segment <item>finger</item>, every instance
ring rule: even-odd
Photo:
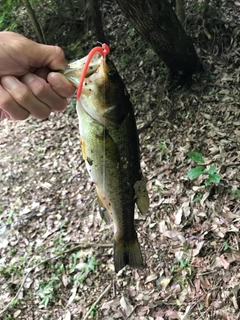
[[[8,118],[16,120],[24,120],[28,118],[29,116],[29,112],[18,104],[16,102],[8,91],[6,91],[0,84],[0,107],[2,110],[1,115],[1,119]]]
[[[60,47],[40,44],[35,44],[37,45],[32,46],[32,50],[30,60],[30,65],[34,67],[39,67],[46,66],[53,70],[64,70],[68,67],[68,63],[66,59],[63,51]]]
[[[68,98],[72,97],[76,90],[76,88],[67,80],[65,76],[60,73],[54,72],[50,72],[48,75],[47,80],[55,92],[63,97]]]
[[[25,109],[36,118],[41,119],[46,119],[49,115],[51,111],[51,109],[43,102],[37,99],[32,92],[28,86],[27,86],[16,78],[12,76],[3,76],[1,80],[2,85],[4,88],[12,97],[18,105]]]
[[[36,71],[34,72],[28,71],[32,73],[33,73],[39,77],[40,77],[45,80],[47,80],[48,75],[51,70],[49,68],[45,67],[43,67],[36,69]]]
[[[45,104],[55,111],[62,111],[66,108],[67,104],[67,100],[56,93],[52,88],[49,83],[48,83],[43,79],[33,74],[29,73],[26,74],[26,75],[21,78],[21,81],[28,86],[28,87],[32,92],[37,99]]]
[[[11,119],[10,115],[5,111],[0,108],[0,120],[7,119]]]
[[[58,72],[49,72],[51,71],[48,67],[43,67],[38,69],[33,73],[36,75],[44,79],[48,82],[49,82],[53,90],[59,95],[65,98],[67,98],[72,97],[75,91],[76,91],[76,87],[62,74]]]

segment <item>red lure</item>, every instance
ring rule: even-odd
[[[85,64],[81,75],[79,84],[77,92],[77,99],[79,99],[81,95],[82,89],[83,84],[86,73],[89,65],[91,61],[91,60],[96,53],[98,52],[103,56],[107,56],[105,55],[109,54],[110,50],[109,46],[107,44],[103,43],[101,47],[98,46],[93,48],[89,53]]]

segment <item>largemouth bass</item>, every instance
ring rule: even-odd
[[[148,210],[149,202],[148,195],[146,189],[146,182],[142,175],[140,164],[139,142],[133,108],[126,89],[123,82],[114,65],[107,57],[97,57],[88,68],[88,72],[85,78],[80,98],[77,101],[77,109],[83,157],[85,161],[87,169],[92,180],[95,184],[100,205],[106,209],[113,221],[114,227],[114,264],[116,273],[126,265],[136,268],[144,268],[144,263],[135,229],[134,220],[134,216],[135,202],[143,215]],[[70,71],[65,73],[68,78],[77,86],[79,82],[80,63],[76,68],[72,63]],[[74,68],[78,70],[76,76],[74,76]]]

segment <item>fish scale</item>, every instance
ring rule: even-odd
[[[134,268],[144,268],[144,263],[135,229],[134,217],[135,203],[137,203],[138,207],[143,215],[148,210],[149,202],[146,186],[146,182],[142,175],[140,164],[139,142],[133,108],[128,95],[126,88],[113,63],[107,58],[100,57],[98,67],[95,60],[94,67],[88,73],[84,81],[80,98],[77,101],[77,109],[83,156],[86,163],[86,167],[92,180],[96,186],[100,207],[104,207],[113,221],[114,229],[114,263],[116,272],[122,269],[125,265],[129,265]],[[69,78],[76,86],[78,83],[79,69],[76,78],[72,69]]]

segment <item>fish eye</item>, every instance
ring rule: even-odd
[[[119,75],[117,71],[115,70],[111,70],[107,73],[108,77],[108,78],[110,82],[114,82],[118,79]]]

